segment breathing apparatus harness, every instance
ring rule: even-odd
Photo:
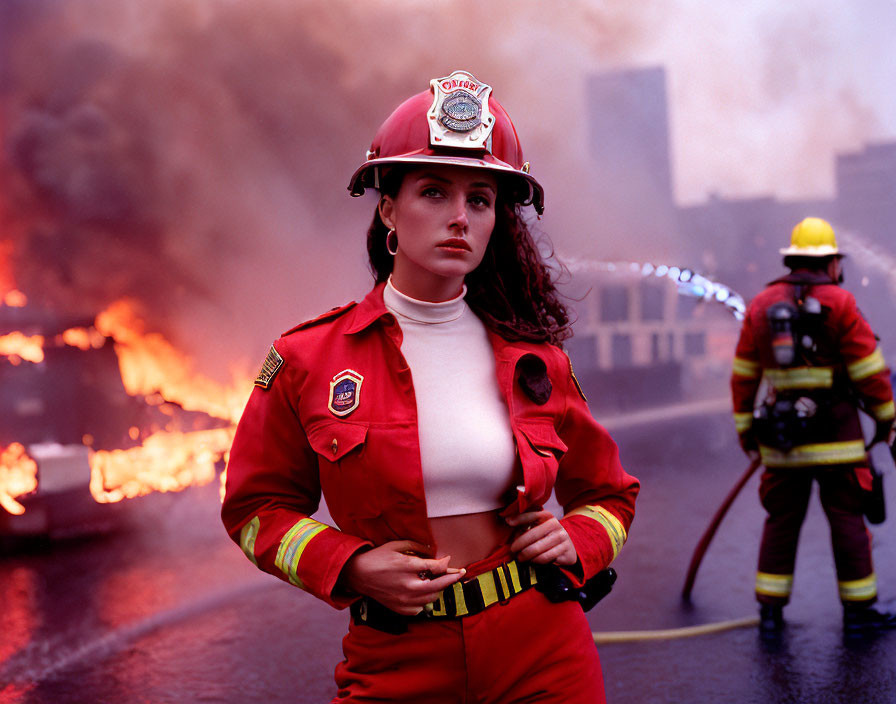
[[[765,445],[787,452],[795,446],[809,442],[833,428],[832,407],[833,389],[779,389],[769,384],[764,400],[754,413],[754,424],[757,439]],[[807,294],[811,285],[820,282],[797,279],[792,275],[779,281],[793,284],[793,300],[780,301],[768,307],[766,314],[771,334],[770,342],[774,360],[781,369],[818,366],[819,342],[824,337],[824,321],[829,311],[816,297]]]

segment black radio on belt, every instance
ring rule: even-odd
[[[535,589],[544,594],[549,601],[556,603],[567,601],[577,601],[585,612],[589,611],[593,607],[610,592],[617,578],[617,572],[612,568],[607,568],[599,572],[591,578],[581,587],[575,587],[570,579],[559,569],[552,565],[536,566],[537,581]]]

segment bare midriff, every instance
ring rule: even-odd
[[[452,556],[448,566],[460,568],[487,557],[509,541],[514,529],[499,516],[499,510],[485,512],[435,517],[428,519],[437,550],[435,557]]]

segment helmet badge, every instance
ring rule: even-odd
[[[434,98],[427,115],[430,133],[430,146],[483,150],[490,148],[489,139],[496,119],[489,110],[488,101],[492,90],[490,86],[477,80],[468,72],[456,71],[446,77],[432,80],[430,85]]]

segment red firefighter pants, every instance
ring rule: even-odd
[[[863,518],[860,478],[870,485],[870,474],[868,468],[832,467],[831,468],[766,470],[762,477],[759,491],[762,504],[768,513],[761,541],[758,572],[776,575],[793,575],[799,534],[809,504],[813,479],[818,482],[821,503],[829,523],[837,577],[841,583],[864,579],[873,574],[870,537]],[[790,595],[774,596],[756,593],[760,602],[772,604],[787,604]]]
[[[364,625],[352,624],[342,644],[346,660],[336,667],[338,694],[333,703],[398,702],[436,704],[503,704],[522,703],[591,704],[605,702],[602,673],[590,628],[578,603],[553,604],[533,587],[503,604],[496,604],[475,615],[454,619],[436,619],[410,622],[407,634],[391,635]]]

